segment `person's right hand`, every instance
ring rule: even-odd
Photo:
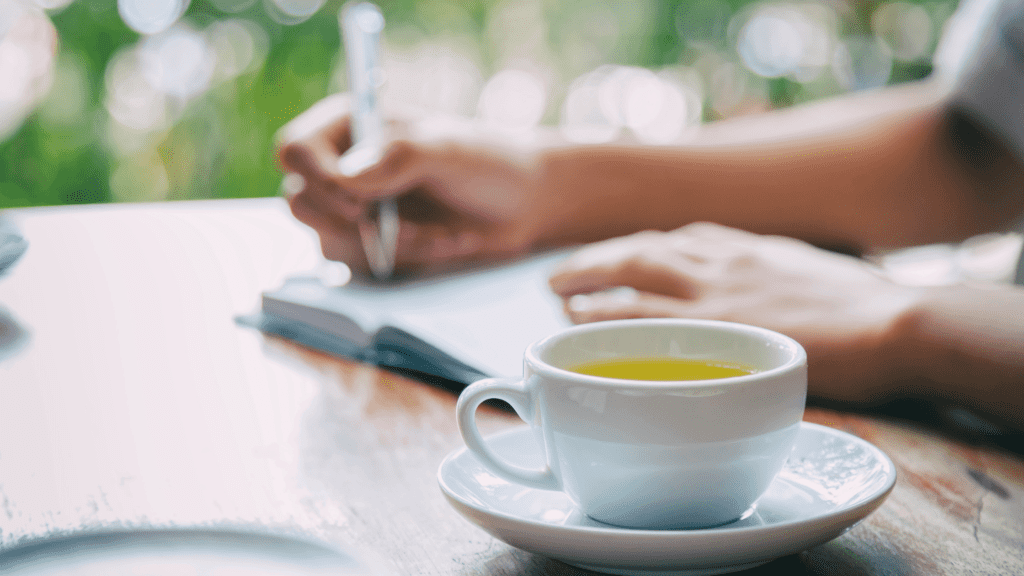
[[[563,262],[550,278],[551,288],[564,299],[566,312],[574,322],[581,323],[628,318],[671,317],[720,320],[744,323],[775,330],[796,339],[807,350],[810,394],[842,402],[869,403],[887,401],[904,394],[907,382],[921,376],[921,368],[904,357],[912,346],[916,306],[925,298],[923,289],[896,284],[866,261],[822,250],[792,238],[759,235],[710,223],[695,223],[667,233],[650,231],[590,244]],[[626,287],[633,291],[608,291]]]
[[[469,124],[415,119],[389,118],[387,129],[390,138],[380,162],[349,178],[338,171],[338,159],[351,145],[347,97],[339,95],[327,97],[287,124],[280,132],[278,154],[283,168],[290,173],[285,180],[293,215],[318,232],[325,257],[344,262],[358,273],[369,269],[356,223],[378,198],[396,197],[401,221],[395,268],[401,272],[427,272],[455,267],[468,261],[508,258],[529,251],[536,242],[546,213],[536,171],[528,153],[488,140]]]

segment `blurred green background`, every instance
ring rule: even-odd
[[[416,106],[433,113],[473,116],[506,130],[524,130],[539,123],[557,126],[571,139],[598,143],[628,133],[651,144],[685,140],[689,129],[700,123],[918,78],[929,74],[935,43],[956,1],[881,2],[866,0],[771,2],[744,0],[635,0],[630,2],[581,0],[387,0],[380,3],[385,16],[385,102]],[[0,207],[106,202],[270,196],[277,194],[281,178],[273,158],[273,135],[285,122],[327,94],[345,89],[337,19],[340,1],[307,0],[0,0]]]

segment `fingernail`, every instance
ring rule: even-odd
[[[621,286],[601,292],[602,297],[608,301],[620,304],[630,304],[637,301],[637,292],[634,288],[626,286]]]
[[[365,145],[361,146],[357,144],[346,151],[343,155],[338,158],[337,165],[337,170],[343,175],[347,177],[356,177],[368,169],[380,162],[383,156],[383,152],[379,146],[373,145]]]
[[[283,178],[280,187],[280,192],[284,197],[289,198],[302,191],[305,187],[305,180],[303,176],[297,173],[291,172],[287,172]]]
[[[590,295],[582,294],[571,296],[568,302],[568,309],[574,313],[586,313],[592,311],[595,307],[594,299]]]
[[[627,305],[637,302],[637,291],[630,287],[617,287],[606,290],[589,294],[580,294],[570,297],[567,304],[570,311],[576,313],[588,313],[602,306],[615,305]]]

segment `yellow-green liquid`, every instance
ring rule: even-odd
[[[718,379],[751,374],[758,371],[751,367],[736,363],[711,360],[698,360],[678,358],[634,358],[594,361],[568,368],[580,374],[619,379],[662,381],[699,380]]]

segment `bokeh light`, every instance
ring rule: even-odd
[[[192,98],[206,90],[211,80],[216,60],[202,35],[187,26],[177,26],[163,33],[145,38],[137,47],[140,70],[148,83],[156,90],[166,95],[183,101]]]
[[[479,65],[472,59],[472,46],[459,37],[437,38],[416,44],[412,49],[404,50],[398,46],[389,44],[384,47],[384,66],[386,79],[381,96],[382,105],[389,108],[413,107],[431,114],[470,116],[475,115],[483,82]],[[343,70],[339,68],[335,75],[340,79],[344,77]],[[344,88],[344,82],[338,82],[338,88]]]
[[[577,79],[571,87],[562,110],[561,130],[564,136],[572,141],[583,143],[597,143],[610,141],[626,130],[641,142],[651,144],[666,144],[678,141],[685,131],[701,122],[702,114],[702,83],[696,71],[691,69],[669,69],[656,73],[646,68],[623,66],[604,66]]]
[[[480,98],[478,115],[488,124],[503,131],[521,132],[535,127],[543,117],[546,106],[547,94],[542,77],[524,70],[508,69],[495,74],[484,86]]]
[[[562,60],[561,65],[567,72],[577,74],[587,70],[591,70],[611,60],[622,39],[623,27],[626,23],[612,8],[621,10],[622,6],[602,2],[590,4],[582,3],[573,5],[574,11],[559,31],[563,39],[559,54]]]
[[[544,8],[541,0],[501,0],[489,12],[487,22],[487,37],[490,47],[494,51],[497,65],[501,68],[515,67],[518,62],[524,60],[532,62],[538,67],[551,61],[550,47],[548,42],[549,22],[544,13]]]
[[[50,125],[67,126],[74,126],[89,116],[90,87],[88,75],[85,65],[80,58],[70,55],[65,55],[55,64],[52,88],[38,110],[41,119]]]
[[[619,135],[621,130],[621,122],[617,122],[606,111],[607,105],[602,106],[602,100],[608,100],[602,97],[602,86],[604,79],[614,71],[614,67],[604,66],[592,72],[585,74],[574,80],[570,86],[562,107],[560,126],[560,131],[565,138],[572,142],[593,144],[611,141]]]
[[[105,104],[110,117],[122,126],[143,133],[165,129],[170,126],[172,112],[167,97],[147,80],[136,48],[130,48],[121,51],[113,57],[108,65],[105,81],[106,95]],[[114,139],[115,144],[124,139]]]
[[[876,36],[854,36],[845,38],[835,51],[832,65],[834,74],[841,86],[849,90],[859,90],[879,87],[887,84],[892,72],[893,58],[891,49]]]
[[[224,81],[232,79],[248,71],[258,70],[265,60],[269,44],[269,40],[265,31],[252,21],[239,19],[229,19],[213,23],[206,31],[206,44],[215,57],[214,75],[216,80]]]
[[[273,20],[281,24],[288,25],[295,25],[304,22],[314,15],[324,5],[324,0],[264,0],[263,5],[266,12]]]
[[[725,118],[753,112],[761,112],[767,108],[767,86],[763,77],[751,75],[742,64],[725,59],[716,54],[709,54],[695,64],[696,68],[703,70],[706,81],[707,103],[709,113],[718,118]]]
[[[126,24],[135,31],[142,34],[153,34],[161,32],[169,28],[183,15],[189,4],[189,0],[117,0],[118,11]]]
[[[745,65],[756,74],[769,78],[789,76],[800,82],[808,82],[816,79],[830,62],[836,37],[834,12],[826,4],[802,4],[766,3],[756,7],[743,24],[737,40],[737,51]]]
[[[16,0],[0,0],[0,140],[15,131],[38,102],[48,93],[53,80],[54,56],[56,44],[56,32],[47,16],[33,4]]]
[[[931,18],[924,7],[906,2],[894,2],[879,6],[872,14],[871,25],[874,34],[887,45],[896,59],[910,62],[926,58],[933,42],[933,27]]]
[[[33,0],[36,5],[45,10],[51,11],[55,11],[60,9],[68,5],[72,0]]]
[[[238,13],[246,10],[253,6],[256,2],[256,0],[211,0],[211,3],[220,11],[231,14]]]
[[[387,21],[382,40],[385,83],[380,100],[386,109],[416,110],[436,117],[435,127],[467,127],[476,121],[506,133],[528,134],[538,124],[554,127],[571,142],[602,143],[622,138],[659,146],[698,137],[695,125],[923,77],[930,72],[938,34],[958,0],[827,0],[664,0],[552,2],[548,0],[392,0],[380,3]],[[273,159],[275,132],[290,119],[329,93],[345,90],[344,55],[336,20],[341,0],[0,0],[0,207],[61,203],[277,195],[282,177]]]

